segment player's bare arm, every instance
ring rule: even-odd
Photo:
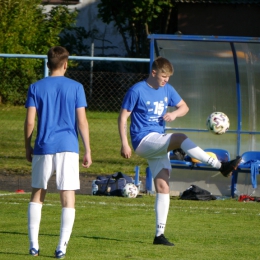
[[[131,113],[132,112],[125,109],[121,109],[118,119],[118,128],[121,141],[121,156],[127,159],[128,159],[132,156],[131,155],[132,152],[128,142],[127,133],[127,120]]]
[[[88,168],[92,164],[91,151],[90,147],[89,130],[88,122],[86,116],[85,107],[81,107],[76,110],[77,112],[77,122],[80,135],[81,136],[85,151],[84,153],[82,165],[84,168]]]
[[[166,113],[163,118],[165,122],[170,122],[174,120],[178,117],[182,117],[182,116],[186,115],[189,110],[189,109],[185,101],[183,100],[181,100],[176,106],[177,109],[175,111]]]
[[[28,107],[25,121],[24,126],[24,137],[26,153],[26,157],[27,161],[32,162],[33,149],[31,145],[31,139],[32,137],[35,124],[36,110],[36,108],[34,107]]]

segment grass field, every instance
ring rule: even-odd
[[[120,171],[133,176],[135,166],[139,165],[141,170],[140,174],[145,174],[145,169],[147,166],[146,160],[143,159],[134,154],[130,160],[126,160],[120,156],[120,147],[121,145],[118,132],[117,121],[118,113],[96,112],[91,112],[87,111],[87,117],[89,122],[91,147],[93,164],[87,171],[82,166],[79,171],[97,174],[111,174]],[[0,120],[1,124],[0,133],[1,138],[0,145],[0,172],[9,172],[17,174],[29,174],[31,170],[31,164],[25,160],[25,152],[24,145],[23,128],[26,110],[24,107],[17,107],[0,105]],[[80,160],[82,160],[83,152],[82,142],[80,140]]]
[[[182,260],[206,260],[210,259],[229,260],[253,260],[260,259],[259,248],[259,237],[260,203],[243,203],[232,199],[209,201],[184,201],[176,199],[171,199],[170,208],[165,235],[169,240],[175,243],[175,247],[157,246],[152,245],[154,233],[154,197],[146,195],[142,197],[134,199],[115,197],[105,197],[77,195],[76,200],[76,218],[72,235],[68,247],[66,259],[84,260],[89,259],[102,259],[106,260],[119,259],[144,259],[167,260],[171,259]],[[30,194],[20,194],[0,192],[1,216],[0,239],[1,243],[0,260],[21,259],[32,259],[28,254],[27,217],[27,208]],[[42,212],[42,220],[39,237],[41,254],[39,259],[51,259],[59,237],[60,213],[59,195],[51,192],[47,197]]]
[[[172,197],[165,235],[171,241],[175,243],[175,247],[156,246],[152,245],[155,230],[154,197],[146,195],[140,198],[130,199],[115,197],[99,197],[84,195],[76,195],[76,220],[67,253],[66,259],[101,259],[107,260],[118,259],[203,260],[213,259],[224,260],[255,260],[260,259],[259,248],[259,239],[260,203],[241,203],[234,199],[219,200],[206,202],[202,201],[183,201]],[[138,164],[141,168],[141,175],[145,174],[146,161],[135,155],[129,161],[120,157],[120,144],[117,127],[117,113],[87,112],[89,122],[93,164],[87,172],[97,174],[105,174],[120,171],[130,175],[134,175],[134,167]],[[13,259],[32,259],[28,254],[27,210],[30,194],[19,194],[0,191],[0,202],[1,206],[0,217],[0,239],[1,243],[0,260]],[[0,120],[1,124],[0,133],[0,172],[15,174],[30,174],[31,164],[26,162],[24,153],[23,134],[23,126],[25,114],[25,109],[21,107],[0,106]],[[53,254],[59,238],[60,215],[61,211],[58,194],[50,192],[47,196],[42,213],[42,222],[40,232],[40,246],[41,252],[40,259],[46,259],[53,258]]]

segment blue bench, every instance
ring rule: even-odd
[[[238,174],[239,172],[246,173],[250,173],[251,175],[251,181],[254,189],[256,184],[254,180],[254,178],[257,176],[253,176],[258,173],[259,175],[260,167],[260,151],[248,151],[244,153],[243,153],[241,157],[242,157],[241,163],[239,165],[237,169],[238,170],[233,171],[231,185],[231,196],[234,197],[236,189],[237,184]],[[254,166],[257,172],[254,173],[252,168],[252,170],[251,171],[251,166]]]
[[[214,171],[218,172],[219,170],[214,168],[207,164],[203,163],[194,163],[192,162],[190,157],[186,155],[185,160],[170,160],[172,168],[175,169],[184,169],[208,171]],[[231,160],[230,159],[230,155],[228,151],[224,149],[210,148],[204,149],[205,152],[211,152],[217,155],[218,160],[222,162]],[[146,189],[151,192],[153,186],[152,179],[152,175],[148,166],[146,169]],[[170,157],[172,154],[172,152],[170,152]]]
[[[251,173],[251,178],[252,185],[257,185],[252,181],[256,176],[252,175],[251,167],[253,163],[255,167],[258,167],[258,174],[260,174],[260,151],[249,151],[242,154],[242,158],[241,162],[238,167],[237,170],[233,171],[231,179],[231,197],[235,198],[234,197],[236,190],[238,175],[239,172],[244,173]],[[170,160],[173,169],[187,169],[205,171],[220,171],[212,167],[207,164],[203,163],[193,163],[188,155],[183,161],[179,160]],[[224,162],[230,160],[230,155],[228,151],[224,149],[208,148],[203,150],[206,152],[210,152],[215,153],[219,161]],[[148,166],[146,170],[147,182],[147,190],[152,190],[152,177]]]
[[[185,168],[189,168],[195,170],[200,170],[215,171],[219,171],[219,170],[214,168],[207,164],[203,163],[194,163],[192,162],[190,157],[187,156],[184,161],[174,160],[170,160],[172,167],[172,168],[176,168],[180,169]],[[229,161],[230,159],[230,155],[228,151],[224,149],[210,148],[204,149],[205,152],[210,152],[215,153],[219,161],[224,162]]]

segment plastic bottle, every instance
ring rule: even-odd
[[[92,183],[92,190],[91,195],[95,195],[98,190],[98,185],[94,182],[97,180],[93,180]]]

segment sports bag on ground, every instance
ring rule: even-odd
[[[189,188],[184,191],[180,197],[180,199],[185,200],[204,200],[202,201],[216,200],[216,197],[210,193],[210,192],[199,187],[195,185],[191,185]]]
[[[180,148],[173,150],[172,151],[170,154],[170,160],[181,160],[181,161],[185,160],[186,153]]]
[[[133,178],[129,176],[128,176],[121,172],[117,172],[117,173],[111,175],[103,176],[98,176],[95,182],[95,183],[98,187],[98,189],[95,193],[94,195],[98,195],[117,196],[122,196],[122,193],[123,189],[127,183],[133,183]]]

